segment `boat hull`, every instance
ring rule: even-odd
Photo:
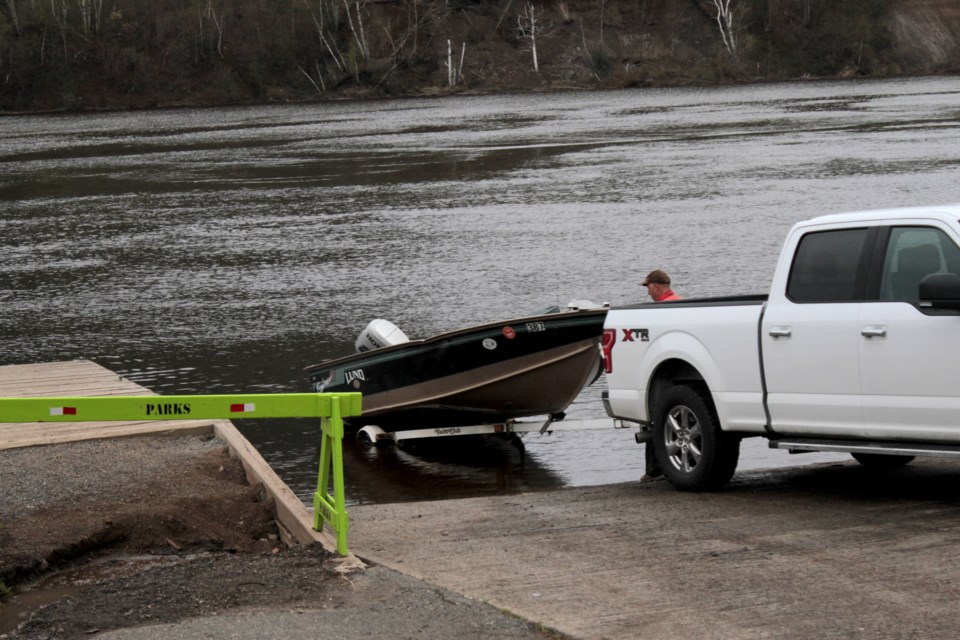
[[[323,392],[360,391],[363,395],[361,416],[349,419],[351,428],[374,424],[387,431],[448,427],[501,422],[520,417],[561,413],[599,373],[600,359],[599,342],[606,310],[592,310],[533,316],[475,327],[334,360],[307,368],[313,388]]]

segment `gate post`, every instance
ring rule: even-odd
[[[321,531],[324,522],[328,523],[336,534],[337,552],[344,557],[348,552],[347,542],[348,520],[345,504],[345,495],[342,444],[344,429],[342,415],[359,415],[359,407],[342,407],[341,403],[350,403],[354,398],[359,406],[359,398],[346,397],[333,394],[324,394],[330,400],[330,410],[328,416],[321,419],[322,437],[317,488],[313,498],[314,518],[314,530]],[[333,497],[329,492],[332,474]]]

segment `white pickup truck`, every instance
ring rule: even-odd
[[[667,480],[677,489],[698,491],[718,489],[729,481],[737,467],[741,437],[766,436],[771,447],[794,451],[847,451],[865,466],[898,467],[921,455],[960,457],[960,204],[955,205],[828,215],[796,224],[788,234],[767,296],[698,299],[634,305],[608,311],[602,344],[608,389],[604,394],[605,409],[612,418],[640,424],[637,442],[652,441]]]

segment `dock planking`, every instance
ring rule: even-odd
[[[155,395],[157,394],[89,360],[0,366],[0,397],[130,396]],[[168,433],[211,433],[216,421],[206,420],[171,421],[24,423],[0,423],[0,450],[21,447],[61,443],[103,438]]]

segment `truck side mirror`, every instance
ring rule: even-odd
[[[937,309],[946,309],[960,311],[960,275],[952,273],[938,273],[925,276],[919,283],[919,297],[921,306]]]

